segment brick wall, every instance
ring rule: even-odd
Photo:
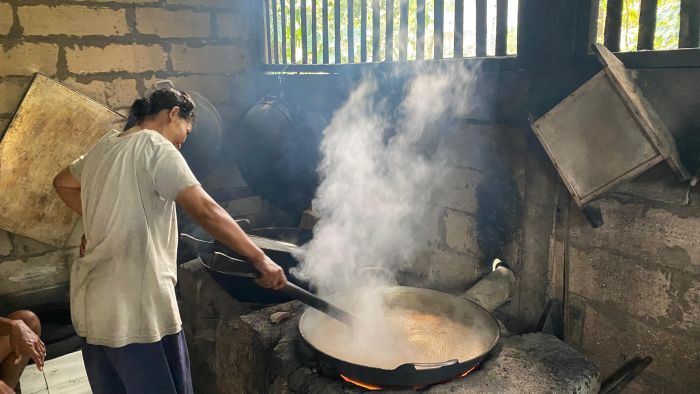
[[[9,0],[0,3],[0,136],[8,125],[35,71],[43,73],[111,108],[125,114],[136,96],[144,94],[158,79],[171,79],[179,89],[197,91],[215,104],[228,124],[238,116],[243,108],[236,98],[241,74],[255,63],[255,36],[252,23],[252,2],[243,0]],[[58,250],[23,237],[0,230],[0,295],[68,282],[69,267],[75,256],[75,246]]]

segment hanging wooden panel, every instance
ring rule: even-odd
[[[67,208],[53,189],[52,181],[56,174],[82,154],[110,129],[121,129],[125,121],[123,116],[92,100],[40,74],[36,74],[18,109],[0,142],[0,228],[59,248],[65,245],[79,217]]]

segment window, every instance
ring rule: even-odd
[[[412,60],[515,55],[517,51],[518,0],[262,0],[264,4],[265,48],[267,64],[337,64],[402,61]]]
[[[700,17],[700,1],[696,0],[599,0],[598,7],[597,29],[596,40],[615,52],[628,52],[644,50],[666,50],[684,48],[695,48],[699,47],[700,33],[699,27]]]

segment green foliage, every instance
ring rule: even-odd
[[[657,11],[657,17],[654,41],[654,50],[678,49],[680,25],[680,12],[681,0],[658,0]],[[623,0],[623,4],[620,51],[636,51],[639,28],[639,19],[641,0]],[[607,5],[607,0],[600,0],[598,21],[597,38],[598,43],[604,43],[604,34]]]

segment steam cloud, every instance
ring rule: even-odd
[[[365,76],[341,108],[335,112],[330,124],[325,130],[321,148],[323,157],[319,169],[321,180],[312,206],[320,219],[314,228],[314,239],[306,245],[303,260],[295,274],[309,281],[324,294],[369,284],[386,284],[391,282],[391,276],[368,275],[368,273],[385,272],[394,273],[419,250],[425,247],[431,235],[425,225],[425,219],[430,210],[431,193],[439,192],[445,171],[447,155],[443,153],[442,137],[449,132],[450,121],[464,116],[469,107],[468,99],[475,74],[461,66],[443,66],[418,71],[405,85],[400,104],[392,106],[382,92],[376,79]]]
[[[330,348],[342,346],[344,359],[359,360],[362,364],[391,369],[407,362],[444,362],[425,352],[424,340],[435,341],[431,329],[389,310],[376,291],[393,282],[393,274],[419,250],[428,244],[431,234],[424,222],[431,209],[431,195],[440,191],[447,164],[443,137],[453,128],[452,120],[462,118],[469,107],[468,100],[473,74],[461,67],[454,66],[424,71],[411,78],[405,86],[400,104],[393,109],[374,78],[364,78],[338,111],[325,131],[321,146],[323,157],[320,167],[321,182],[313,203],[314,211],[321,217],[315,227],[312,241],[305,246],[305,253],[296,275],[309,281],[323,294],[341,292],[332,300],[355,315],[351,330],[318,313],[313,313],[313,324],[331,344]],[[343,295],[342,290],[364,288]]]

